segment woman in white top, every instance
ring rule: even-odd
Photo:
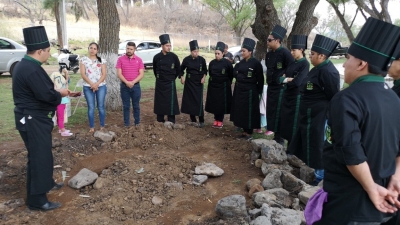
[[[106,82],[105,84],[106,74],[106,61],[98,56],[97,57],[98,48],[98,44],[93,42],[89,44],[88,50],[89,52],[89,57],[83,57],[80,61],[80,71],[82,79],[84,80],[83,85],[83,89],[84,93],[88,106],[88,116],[90,128],[89,132],[94,132],[94,122],[95,100],[96,99],[98,111],[99,111],[100,126],[102,130],[105,125],[105,108],[104,104],[107,91]]]

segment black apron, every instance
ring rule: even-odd
[[[180,114],[179,109],[178,101],[177,99],[176,84],[175,80],[176,76],[175,74],[171,75],[161,75],[156,77],[155,93],[154,102],[154,113],[158,115],[176,115]]]
[[[186,76],[183,93],[182,100],[181,112],[184,113],[191,115],[200,116],[204,116],[203,100],[203,96],[204,84],[201,83],[201,79],[203,78],[204,74],[186,74]]]

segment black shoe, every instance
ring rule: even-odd
[[[48,211],[61,207],[61,203],[53,202],[47,202],[47,203],[40,207],[32,206],[28,205],[28,208],[32,210],[47,211]]]
[[[64,185],[64,184],[62,181],[61,183],[57,183],[51,190],[57,190],[61,189]]]

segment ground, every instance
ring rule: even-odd
[[[141,224],[145,225],[152,224],[168,225],[187,224],[223,224],[216,216],[214,210],[218,200],[228,195],[239,194],[246,196],[248,207],[251,207],[251,201],[247,195],[245,184],[251,178],[263,179],[261,170],[252,165],[250,160],[251,146],[249,142],[235,138],[240,134],[235,132],[233,124],[226,119],[223,129],[212,129],[213,115],[205,113],[206,127],[198,128],[187,125],[190,117],[185,114],[177,115],[177,123],[186,125],[185,130],[169,130],[156,122],[153,112],[152,90],[142,92],[142,98],[148,100],[141,102],[141,127],[124,128],[122,112],[107,112],[106,128],[117,133],[117,137],[113,142],[104,144],[89,134],[87,120],[73,128],[74,137],[61,137],[56,128],[53,132],[53,144],[54,164],[62,167],[54,169],[54,177],[59,183],[62,179],[61,171],[68,171],[65,183],[83,168],[87,168],[97,173],[104,179],[103,186],[99,189],[94,189],[91,185],[79,190],[72,189],[66,185],[59,190],[50,192],[48,196],[51,201],[62,202],[62,208],[45,213],[29,210],[24,204],[14,209],[11,207],[0,213],[0,224]],[[26,158],[27,152],[23,143],[18,136],[15,140],[0,144],[0,170],[4,173],[0,185],[0,202],[5,202],[26,197]],[[222,168],[225,172],[223,176],[209,179],[203,186],[196,186],[191,184],[195,166],[203,162],[211,162]],[[153,205],[152,200],[155,195],[163,200],[160,205]],[[232,221],[225,224],[240,224],[240,221]],[[141,168],[145,169],[143,173],[137,173]],[[98,129],[98,118],[96,124]]]

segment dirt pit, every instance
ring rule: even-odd
[[[53,144],[54,164],[62,167],[54,169],[54,177],[58,183],[62,181],[62,171],[67,171],[68,177],[64,180],[65,186],[59,190],[50,192],[48,196],[51,201],[62,202],[62,208],[53,211],[45,212],[30,211],[23,203],[0,211],[0,224],[7,224],[141,224],[145,225],[210,224],[225,224],[215,216],[214,208],[218,200],[228,195],[239,194],[246,196],[248,207],[252,208],[245,186],[246,181],[252,178],[264,179],[261,170],[252,165],[250,160],[251,146],[248,141],[236,139],[239,134],[235,132],[233,124],[226,117],[223,129],[212,129],[213,115],[205,113],[206,127],[198,128],[188,125],[189,116],[185,114],[177,115],[177,123],[186,125],[185,130],[170,130],[155,121],[155,116],[152,112],[154,103],[150,100],[141,102],[141,127],[124,128],[122,112],[107,112],[106,127],[109,131],[114,131],[117,135],[116,139],[109,143],[103,143],[87,133],[88,129],[87,120],[74,127],[69,127],[75,135],[71,137],[61,137],[56,127],[53,133]],[[26,160],[27,152],[20,137],[15,137],[15,141],[0,144],[0,171],[4,173],[0,185],[0,202],[4,203],[14,199],[26,199]],[[68,179],[78,173],[84,167],[97,173],[101,179],[101,187],[95,189],[92,184],[77,191],[67,186]],[[205,184],[198,186],[191,184],[194,168],[204,162],[211,162],[223,169],[225,173],[221,177],[209,178]],[[152,99],[153,91],[143,91],[141,99]],[[238,221],[224,222],[228,224],[242,224]]]

